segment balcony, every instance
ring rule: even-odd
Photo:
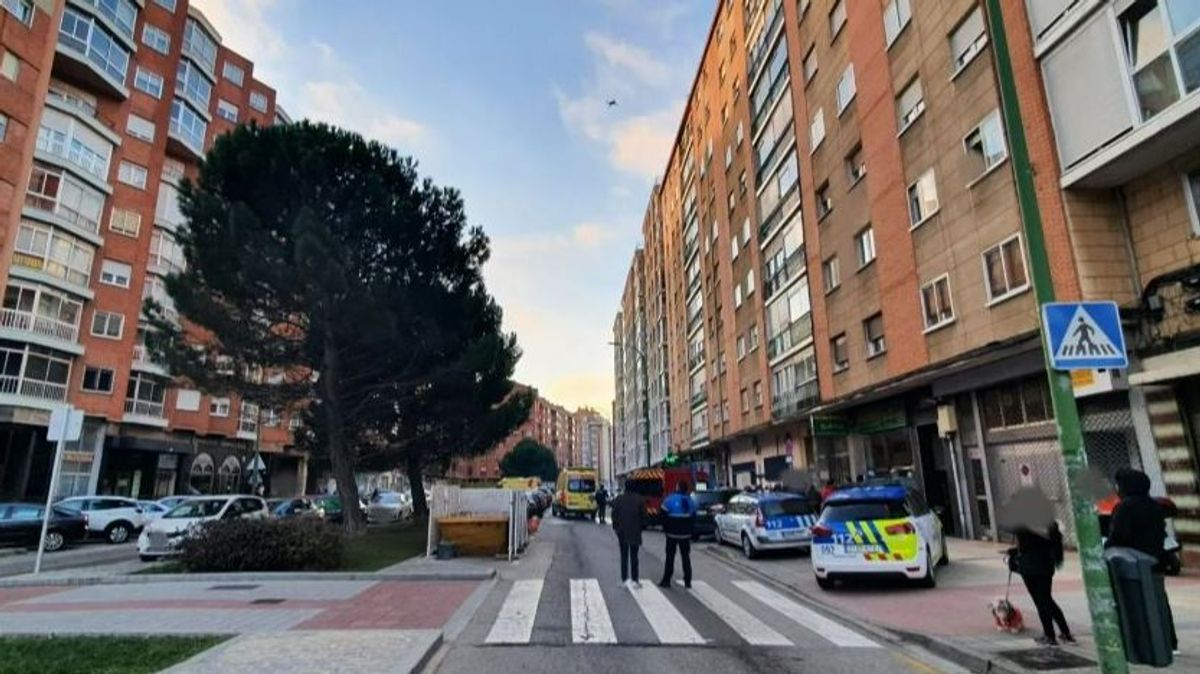
[[[701,280],[698,272],[694,277],[690,278],[688,282],[686,295],[689,297],[701,288]]]
[[[137,16],[137,7],[129,0],[70,0],[70,4],[85,8],[94,16],[103,20],[109,30],[119,37],[124,39],[131,48],[135,44],[134,35],[134,27]]]
[[[67,401],[67,385],[29,379],[16,375],[0,375],[0,394],[19,396],[25,398],[54,403]]]
[[[173,154],[192,160],[201,160],[204,156],[204,147],[207,130],[207,122],[194,110],[187,104],[177,98],[173,101],[168,130],[168,150]]]
[[[70,136],[61,131],[43,126],[39,128],[36,144],[36,150],[56,163],[63,162],[71,168],[80,170],[85,177],[107,188],[109,157],[98,153],[78,139]]]
[[[798,319],[792,321],[788,328],[768,341],[768,360],[773,361],[805,343],[812,335],[812,329],[811,313],[806,313]]]
[[[770,299],[778,292],[788,286],[790,282],[802,276],[806,271],[806,264],[805,247],[801,246],[790,254],[777,269],[771,269],[772,265],[768,263],[764,269],[764,299]]]
[[[691,354],[688,361],[689,371],[693,371],[705,362],[705,353],[703,349],[700,350]]]
[[[819,401],[819,388],[816,379],[803,384],[798,388],[774,396],[772,402],[772,415],[776,418],[784,418],[796,415],[815,406]]]
[[[688,318],[688,332],[691,333],[703,323],[703,311],[698,311],[693,315]]]
[[[100,223],[88,216],[52,198],[27,192],[25,199],[25,207],[39,211],[45,214],[51,215],[66,223],[81,233],[99,237]]]
[[[72,5],[64,10],[58,36],[54,67],[54,73],[92,90],[98,90],[121,99],[128,99],[129,91],[124,84],[128,71],[131,49],[122,44],[120,31],[113,31],[105,17],[89,16]],[[82,4],[90,4],[81,0]]]
[[[785,196],[765,215],[759,215],[762,219],[760,225],[760,246],[765,247],[770,241],[774,234],[782,228],[784,224],[790,220],[792,215],[798,211],[800,204],[800,194],[798,186],[793,186]]]
[[[160,427],[166,427],[167,423],[164,403],[147,400],[131,399],[126,398],[124,410],[125,414],[123,420],[127,422]]]
[[[698,249],[699,245],[698,235],[685,242],[683,255],[683,259],[685,263],[690,260]]]
[[[13,309],[5,308],[0,310],[0,330],[15,331],[50,340],[45,346],[82,354],[84,349],[78,343],[78,326],[67,322],[29,312]]]
[[[765,61],[765,57],[770,53],[770,48],[774,43],[779,29],[783,22],[784,16],[782,5],[782,0],[772,0],[770,10],[770,16],[765,22],[765,26],[760,32],[754,45],[750,50],[747,67],[748,71],[751,75],[751,81],[757,79],[761,67]]]
[[[167,374],[167,370],[164,364],[153,359],[152,355],[147,346],[143,344],[135,344],[133,348],[132,367],[138,370],[165,376]]]
[[[702,389],[699,391],[693,392],[691,396],[691,403],[692,407],[695,407],[706,402],[707,400],[707,389]]]
[[[694,447],[701,445],[708,441],[709,437],[709,432],[706,426],[698,428],[694,427],[692,429],[691,445]]]

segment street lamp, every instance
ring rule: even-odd
[[[644,438],[645,446],[645,467],[651,466],[651,448],[649,422],[648,369],[648,362],[644,353],[639,347],[635,346],[630,347],[641,361],[643,377],[642,386],[642,396],[643,416],[645,420]],[[618,341],[610,341],[608,344],[618,349],[624,348],[624,345]]]

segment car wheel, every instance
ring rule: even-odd
[[[131,531],[129,524],[124,522],[114,522],[107,527],[105,531],[106,540],[111,544],[120,544],[128,541]]]
[[[931,551],[927,546],[926,574],[919,582],[920,586],[926,588],[935,588],[936,584],[935,565],[932,561]]]
[[[743,554],[747,559],[754,559],[759,555],[747,535],[743,534],[741,538],[741,546]]]
[[[942,555],[938,562],[938,566],[943,567],[950,563],[950,558],[947,544],[946,543],[945,535],[943,533],[942,540],[942,546],[941,544]]]
[[[832,578],[827,578],[815,577],[818,587],[823,590],[833,590],[835,587],[835,582]]]
[[[65,537],[61,531],[55,530],[48,530],[43,541],[43,549],[47,552],[55,552],[61,549],[65,546]]]

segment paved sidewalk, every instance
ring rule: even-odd
[[[953,652],[980,663],[991,661],[1003,667],[1018,668],[1001,653],[1034,649],[1032,638],[1041,632],[1037,614],[1018,575],[1013,577],[1010,598],[1024,615],[1026,631],[1018,636],[996,631],[988,607],[989,601],[1005,595],[1008,573],[1000,553],[1009,546],[985,542],[950,539],[951,564],[939,570],[936,590],[926,590],[889,583],[844,585],[833,591],[822,591],[816,584],[807,557],[795,557],[746,562],[731,548],[711,548],[707,550],[789,586],[839,614],[899,633],[916,642],[946,654]],[[1200,573],[1185,569],[1184,576],[1168,579],[1167,586],[1183,654],[1176,659],[1171,671],[1200,672]],[[1094,644],[1077,555],[1068,553],[1064,567],[1055,577],[1054,594],[1081,643],[1063,650],[1094,661]]]

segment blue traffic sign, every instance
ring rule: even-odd
[[[1052,368],[1060,370],[1069,370],[1111,368],[1128,368],[1128,361],[1118,308],[1115,302],[1078,302],[1074,303],[1049,303],[1042,306],[1043,327],[1049,339]]]

